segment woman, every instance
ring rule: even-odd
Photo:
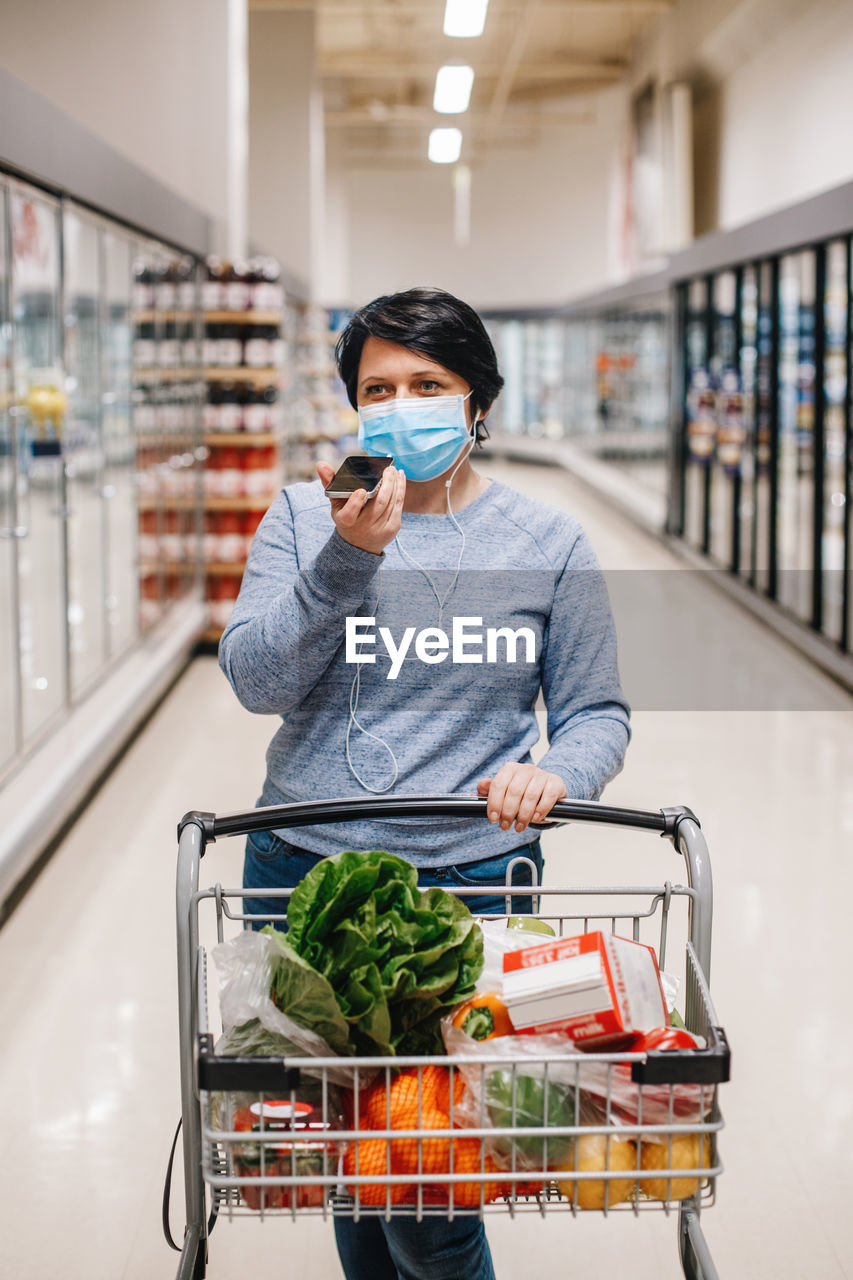
[[[443,291],[421,288],[377,299],[355,314],[337,344],[337,366],[359,418],[359,442],[369,455],[393,455],[374,497],[361,490],[342,500],[324,496],[335,469],[318,463],[319,483],[289,485],[275,500],[256,534],[235,609],[220,643],[220,663],[242,703],[251,711],[282,717],[268,753],[261,805],[366,793],[485,795],[489,823],[469,819],[365,821],[301,828],[295,846],[286,831],[253,835],[247,841],[244,887],[292,887],[321,857],[349,848],[387,848],[416,864],[422,885],[503,886],[509,861],[523,853],[542,875],[542,855],[531,822],[541,820],[560,798],[595,798],[621,767],[628,740],[628,709],[619,683],[613,622],[601,574],[583,531],[571,517],[478,474],[469,462],[473,447],[485,437],[484,420],[503,383],[489,337],[474,310]],[[348,1280],[490,1279],[494,1274],[482,1226],[475,1218],[336,1221],[337,1244]],[[547,709],[548,751],[536,766],[529,753],[540,735],[534,707],[541,692]],[[246,899],[247,911],[275,913],[276,899]],[[477,911],[500,912],[503,894],[478,899]],[[517,866],[512,883],[531,884],[530,863]]]

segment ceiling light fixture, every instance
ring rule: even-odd
[[[428,157],[431,162],[439,164],[455,163],[459,159],[461,151],[462,133],[458,128],[436,128],[431,131],[429,138]]]
[[[444,34],[453,37],[476,37],[482,34],[485,22],[488,0],[447,0],[443,28]]]
[[[435,112],[446,114],[464,113],[468,108],[474,79],[474,70],[468,65],[444,65],[437,71],[433,104]]]

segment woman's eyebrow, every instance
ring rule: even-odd
[[[423,369],[414,371],[408,375],[409,379],[421,377],[428,377],[434,379],[444,376],[442,370],[435,368]],[[359,385],[362,386],[372,382],[383,383],[389,380],[387,376],[379,375],[369,375],[359,380]]]

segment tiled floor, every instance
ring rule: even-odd
[[[719,1146],[726,1169],[703,1223],[721,1276],[730,1280],[839,1280],[853,1277],[853,1040],[851,988],[850,905],[853,895],[853,703],[708,585],[673,574],[669,590],[687,590],[737,655],[743,690],[756,681],[781,693],[772,710],[639,710],[625,770],[605,798],[649,808],[684,801],[700,816],[712,855],[716,896],[712,988],[733,1048],[733,1080],[722,1093],[726,1127]],[[174,934],[175,821],[187,808],[234,809],[254,803],[272,725],[241,710],[212,658],[196,661],[121,761],[0,935],[0,1145],[0,1200],[5,1206],[0,1273],[11,1280],[149,1280],[174,1274],[175,1261],[159,1235],[159,1200],[166,1157],[178,1111]],[[678,1275],[675,1218],[588,1215],[489,1221],[499,1280],[554,1274],[568,1277],[631,1276],[633,1280],[661,1280]],[[329,1228],[320,1221],[220,1223],[211,1241],[210,1277],[267,1276],[318,1280],[340,1276]],[[569,826],[550,836],[546,848],[550,883],[679,877],[678,863],[668,843]],[[560,474],[516,466],[492,472],[580,515],[608,569],[673,570],[679,563]],[[227,840],[212,847],[202,870],[208,881],[238,882],[241,850]],[[808,690],[798,701],[783,696],[792,688]]]

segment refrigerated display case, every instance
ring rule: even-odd
[[[675,390],[682,439],[668,528],[715,565],[724,568],[845,655],[851,652],[853,594],[850,581],[851,416],[851,236],[834,234],[810,244],[788,247],[675,281],[680,384]],[[750,233],[751,242],[760,243],[760,227]],[[826,655],[830,670],[845,672]]]
[[[485,316],[505,385],[489,416],[489,429],[497,434],[567,442],[596,459],[611,465],[661,496],[666,492],[669,419],[670,298],[664,292],[619,304],[586,300],[577,312],[567,309],[541,318],[493,312]]]
[[[130,236],[116,228],[104,228],[102,244],[103,302],[99,317],[101,332],[100,358],[103,467],[103,510],[106,551],[106,576],[105,591],[107,655],[112,662],[128,650],[139,632],[139,598],[137,536],[136,449],[132,415],[132,387],[131,378],[133,331],[132,302],[132,270],[134,247]]]
[[[9,288],[8,189],[0,178],[0,773],[14,757],[19,747],[21,736],[19,658],[17,639],[17,579],[15,570],[16,544],[18,529],[15,487],[16,474],[15,435],[13,430],[12,367],[13,354]]]
[[[67,395],[62,359],[60,205],[55,199],[17,183],[10,183],[11,273],[11,310],[13,322],[13,411],[15,423],[18,633],[23,744],[36,739],[63,712],[68,692],[66,533],[67,489],[62,447],[67,410]]]
[[[201,578],[201,474],[204,460],[200,430],[200,385],[197,356],[196,259],[12,176],[0,174],[0,778],[16,767],[78,706],[150,626],[165,617],[171,603],[197,591]],[[143,559],[137,527],[149,508],[156,518],[156,536]],[[139,302],[144,277],[145,313],[133,305]]]

